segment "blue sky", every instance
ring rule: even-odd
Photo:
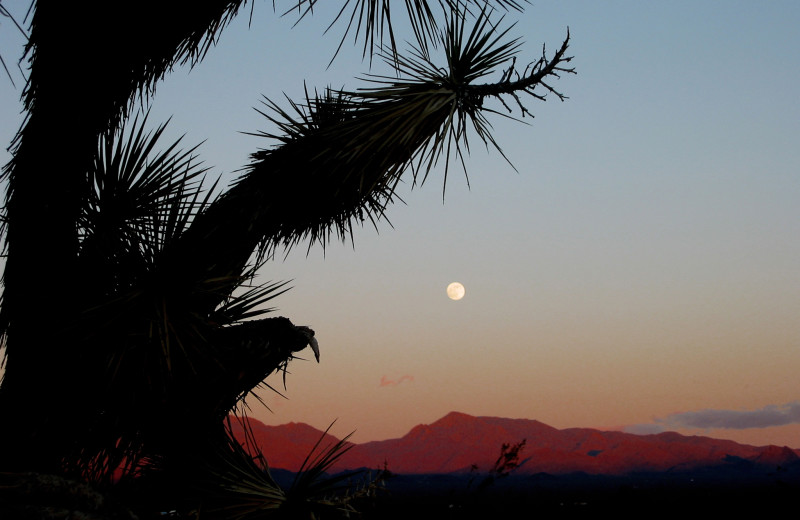
[[[338,417],[337,427],[363,441],[400,435],[417,423],[429,423],[451,410],[474,414],[534,418],[557,427],[675,429],[761,443],[799,444],[796,413],[776,424],[741,421],[741,413],[764,418],[764,410],[795,410],[800,393],[795,377],[800,369],[800,115],[796,94],[800,78],[800,4],[791,1],[733,2],[541,1],[505,18],[517,22],[511,33],[524,39],[520,60],[539,58],[542,42],[551,54],[569,29],[577,76],[564,76],[557,86],[569,99],[526,103],[535,116],[530,126],[495,117],[495,136],[518,173],[495,152],[476,147],[468,161],[470,190],[458,168],[451,172],[443,204],[441,167],[421,189],[401,186],[402,203],[389,209],[390,225],[357,230],[352,244],[301,247],[265,266],[262,280],[293,280],[294,289],[275,302],[281,314],[318,331],[323,363],[293,362],[285,400],[265,393],[273,412],[257,411],[256,416],[268,422],[303,421],[322,428]],[[201,141],[200,158],[227,181],[266,140],[239,133],[272,129],[256,111],[263,94],[280,103],[284,94],[299,100],[305,82],[311,88],[364,86],[355,78],[371,72],[358,47],[347,45],[327,69],[343,27],[336,26],[323,36],[336,2],[322,2],[314,17],[292,27],[297,16],[277,17],[270,2],[257,2],[250,29],[245,15],[222,33],[218,46],[192,71],[178,70],[158,86],[150,114],[153,125],[171,116],[171,136],[183,135],[187,147]],[[15,87],[0,80],[0,138],[8,143],[19,122],[20,76]],[[7,21],[0,19],[0,50],[7,62],[17,57],[20,41]],[[699,412],[738,417],[737,428],[714,428],[714,422],[676,420]],[[456,279],[466,286],[467,296],[457,303],[446,299],[445,287]],[[3,2],[15,15],[24,11],[28,2]]]

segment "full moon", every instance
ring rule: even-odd
[[[457,282],[452,282],[447,287],[447,294],[450,299],[455,300],[459,300],[463,298],[465,294],[465,288],[461,283]]]

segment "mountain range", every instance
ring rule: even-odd
[[[519,465],[513,472],[518,475],[585,473],[591,475],[624,475],[639,472],[686,471],[735,463],[745,463],[770,470],[800,466],[800,451],[788,447],[743,445],[732,441],[699,436],[685,436],[674,432],[646,435],[582,428],[557,429],[535,420],[492,417],[477,417],[452,411],[432,424],[416,426],[401,438],[355,444],[349,443],[350,448],[330,470],[334,472],[363,468],[386,469],[396,474],[464,474],[474,471],[490,471],[500,454],[503,444],[512,445],[526,441],[519,457]],[[318,450],[335,445],[340,439],[303,423],[291,423],[278,426],[268,426],[252,418],[246,418],[253,441],[266,455],[272,468],[298,471],[306,457],[319,441]],[[234,433],[240,440],[244,439],[243,423],[234,423]]]

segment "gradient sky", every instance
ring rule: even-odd
[[[355,442],[403,436],[415,424],[432,422],[450,411],[540,420],[557,428],[588,427],[644,432],[674,430],[760,444],[800,445],[800,111],[797,96],[800,79],[800,2],[708,1],[645,2],[631,1],[539,1],[506,18],[525,42],[520,60],[537,59],[543,42],[551,53],[570,28],[576,76],[565,76],[556,86],[571,99],[526,103],[536,117],[530,126],[495,118],[496,137],[518,174],[497,153],[476,147],[468,161],[470,190],[459,171],[451,172],[443,204],[441,168],[420,188],[401,187],[404,201],[387,211],[392,224],[357,230],[353,243],[298,248],[264,267],[261,280],[292,280],[293,290],[273,302],[281,314],[315,329],[322,349],[322,364],[299,360],[291,363],[284,400],[268,391],[262,393],[272,413],[254,403],[254,416],[268,423],[305,422],[322,429],[336,418],[335,435],[356,430]],[[363,86],[356,78],[370,71],[358,48],[346,44],[330,69],[325,70],[344,28],[338,25],[322,36],[337,2],[323,1],[314,16],[292,28],[297,15],[276,16],[270,2],[256,2],[250,30],[246,13],[222,34],[219,45],[193,71],[178,70],[158,86],[150,117],[153,125],[171,116],[171,136],[183,135],[187,147],[202,141],[200,157],[227,181],[266,140],[238,133],[273,129],[255,110],[263,94],[280,103],[284,94],[300,100],[304,79],[310,88]],[[19,124],[21,76],[15,73],[16,88],[0,78],[0,138],[7,144]],[[0,50],[7,63],[17,60],[21,41],[6,19],[0,19]],[[457,303],[446,298],[445,287],[454,280],[466,285],[466,297]],[[21,18],[28,1],[2,3]],[[282,389],[280,376],[267,381]]]

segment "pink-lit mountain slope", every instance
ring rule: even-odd
[[[303,423],[290,423],[278,426],[268,426],[254,419],[247,419],[252,435],[252,440],[245,437],[243,428],[239,422],[233,422],[233,428],[236,438],[248,448],[253,441],[265,455],[270,467],[295,471],[299,470],[305,459],[323,435],[323,432]],[[326,434],[320,443],[320,447],[332,446],[339,440],[330,434]],[[252,454],[255,450],[249,449]]]
[[[423,474],[468,472],[474,463],[483,471],[489,470],[499,455],[503,443],[518,443],[524,439],[526,444],[521,454],[521,465],[514,473],[519,475],[539,473],[564,474],[578,471],[597,475],[619,475],[637,471],[660,471],[688,469],[719,464],[732,456],[773,467],[800,462],[797,450],[773,446],[755,447],[706,437],[686,436],[671,432],[654,435],[638,435],[581,428],[559,430],[534,420],[479,417],[453,412],[429,425],[418,425],[402,438],[354,445],[333,469],[383,468],[385,463],[391,472],[403,474]],[[323,433],[305,424],[290,423],[282,426],[268,426],[250,419],[255,440],[267,456],[271,467],[296,471],[309,451]],[[337,442],[333,436],[326,435],[322,447]]]

